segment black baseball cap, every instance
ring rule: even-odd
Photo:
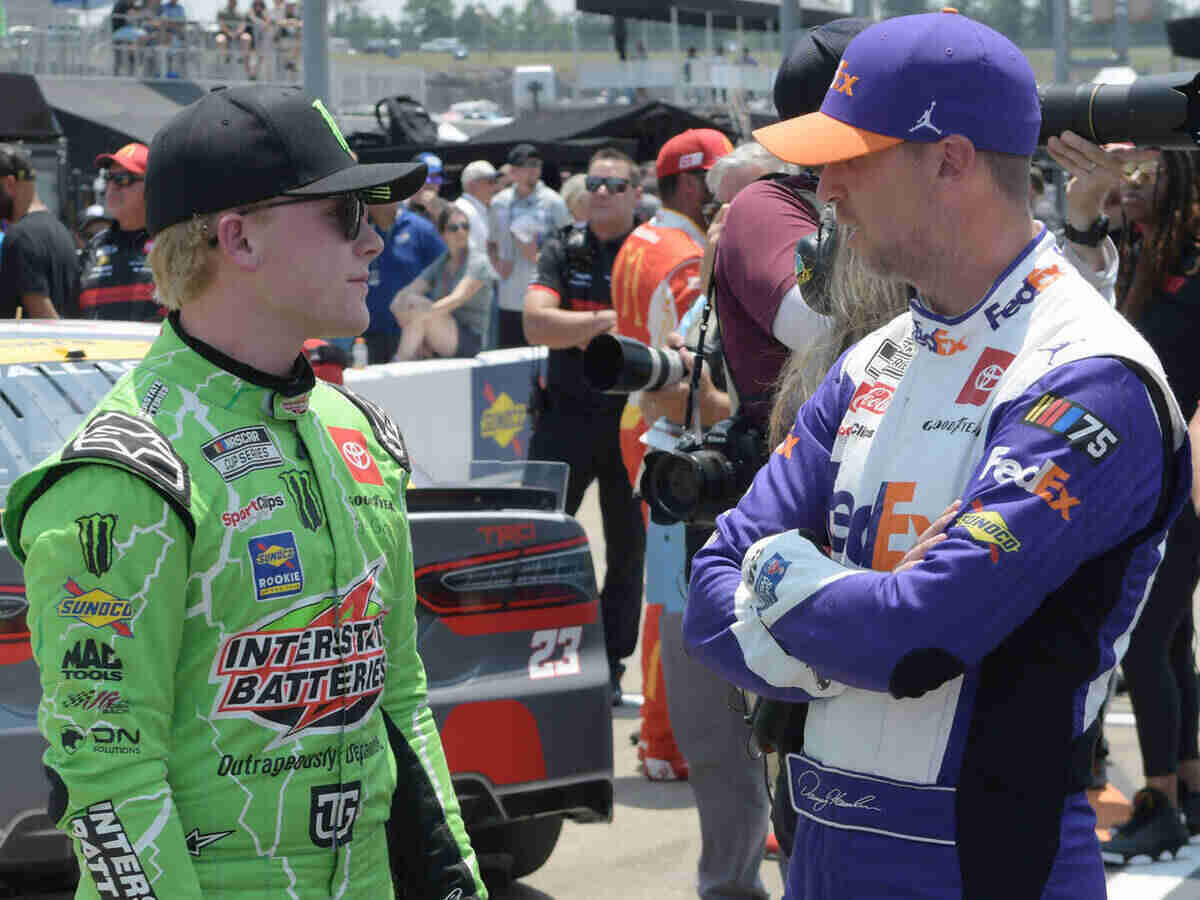
[[[528,164],[531,159],[541,160],[542,156],[536,147],[529,143],[519,143],[510,150],[507,159],[508,163],[515,166],[524,166]]]
[[[155,136],[151,145],[145,192],[148,231],[153,234],[193,216],[244,206],[282,195],[318,197],[364,190],[369,203],[388,203],[409,197],[425,183],[426,167],[416,162],[359,165],[332,116],[318,99],[296,87],[251,85],[213,90],[176,114]]]
[[[872,24],[871,20],[860,18],[843,18],[831,21],[796,37],[776,76],[773,94],[776,109],[780,119],[788,119],[819,110],[836,72],[840,60],[848,44],[860,32]]]

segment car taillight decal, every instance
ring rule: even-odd
[[[453,774],[476,773],[486,776],[494,785],[520,784],[544,780],[546,776],[546,765],[537,723],[531,711],[521,701],[501,700],[462,703],[451,709],[439,731],[449,769]]]
[[[415,573],[418,599],[422,606],[437,616],[458,635],[473,635],[587,624],[597,621],[598,612],[593,587],[592,565],[585,535],[566,540],[423,565]]]
[[[32,659],[32,652],[29,633],[26,622],[27,604],[24,585],[0,585],[0,665],[12,665]]]

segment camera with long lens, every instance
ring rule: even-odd
[[[657,450],[646,453],[639,494],[648,502],[655,521],[666,524],[681,521],[696,525],[713,525],[718,515],[736,505],[768,458],[764,432],[758,424],[744,415],[736,415],[715,424],[701,436],[686,434],[672,451]]]
[[[584,378],[594,390],[612,394],[628,394],[639,390],[654,391],[676,384],[686,376],[687,371],[677,350],[662,348],[652,348],[630,337],[611,334],[601,334],[591,339],[584,353]]]
[[[1142,146],[1193,150],[1200,142],[1200,72],[1179,72],[1139,77],[1127,84],[1117,85],[1095,84],[1052,84],[1039,87],[1042,112],[1042,125],[1039,143],[1045,145],[1049,137],[1071,130],[1095,143],[1130,142]]]

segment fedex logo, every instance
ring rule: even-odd
[[[945,356],[952,356],[959,352],[967,350],[968,346],[964,340],[956,340],[943,328],[936,328],[931,332],[924,331],[919,320],[913,320],[913,340],[938,355]]]
[[[880,485],[873,506],[857,506],[854,496],[849,491],[839,491],[833,495],[828,515],[828,531],[834,556],[844,553],[847,560],[880,571],[890,571],[898,565],[907,551],[916,542],[916,538],[930,526],[930,519],[913,511],[911,507],[915,494],[916,482],[885,482]],[[897,546],[893,547],[893,538],[899,538]]]
[[[1031,303],[1042,290],[1061,277],[1062,273],[1058,265],[1054,265],[1047,267],[1034,269],[1023,281],[1015,296],[1006,304],[994,303],[985,308],[984,313],[992,329],[998,329],[1002,321],[1012,316],[1023,306]]]
[[[1053,510],[1057,511],[1064,521],[1071,521],[1070,510],[1081,503],[1079,499],[1070,495],[1064,484],[1071,478],[1070,474],[1051,461],[1046,459],[1040,466],[1025,466],[1007,455],[1011,448],[1004,446],[997,446],[992,449],[981,473],[981,479],[990,473],[997,484],[1013,483],[1029,493],[1040,498]]]
[[[849,96],[853,96],[853,87],[860,77],[851,75],[848,71],[848,65],[847,61],[843,59],[839,65],[830,89],[835,92],[841,93]]]

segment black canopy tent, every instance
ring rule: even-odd
[[[97,155],[112,152],[132,140],[149,144],[157,130],[184,106],[199,98],[206,91],[199,84],[186,81],[144,81],[120,80],[107,90],[97,90],[95,82],[81,78],[45,78],[40,81],[42,89],[63,125],[64,133],[68,140],[69,166],[89,176],[95,169],[94,160]]]
[[[490,129],[476,136],[477,141],[552,142],[593,138],[620,138],[636,141],[635,153],[630,154],[638,161],[654,160],[661,146],[671,137],[690,128],[723,128],[712,120],[666,102],[653,101],[631,106],[595,106],[548,111],[518,119],[509,124]]]
[[[63,131],[35,78],[29,75],[13,73],[0,73],[0,97],[5,98],[0,105],[0,141],[19,141],[35,143],[56,141],[63,136]]]
[[[537,147],[546,163],[543,179],[548,186],[558,188],[558,169],[584,170],[592,154],[603,146],[614,146],[638,161],[653,160],[666,139],[688,128],[715,128],[728,133],[728,129],[711,120],[663,102],[650,102],[634,106],[583,107],[549,110],[520,118],[511,123],[482,132],[469,142],[424,146],[387,143],[387,137],[377,132],[356,132],[348,135],[348,141],[363,163],[406,161],[425,150],[437,154],[445,165],[449,191],[453,192],[458,174],[467,163],[483,158],[498,167],[506,162],[509,151],[518,143],[530,143]]]
[[[780,0],[685,0],[681,2],[647,3],[643,0],[576,0],[576,9],[580,12],[595,13],[636,20],[671,21],[673,7],[679,25],[706,26],[710,15],[712,28],[731,29],[738,27],[740,17],[742,29],[774,31],[779,29]],[[796,11],[795,27],[809,27],[821,24],[849,14],[825,9],[805,8],[802,4]]]

